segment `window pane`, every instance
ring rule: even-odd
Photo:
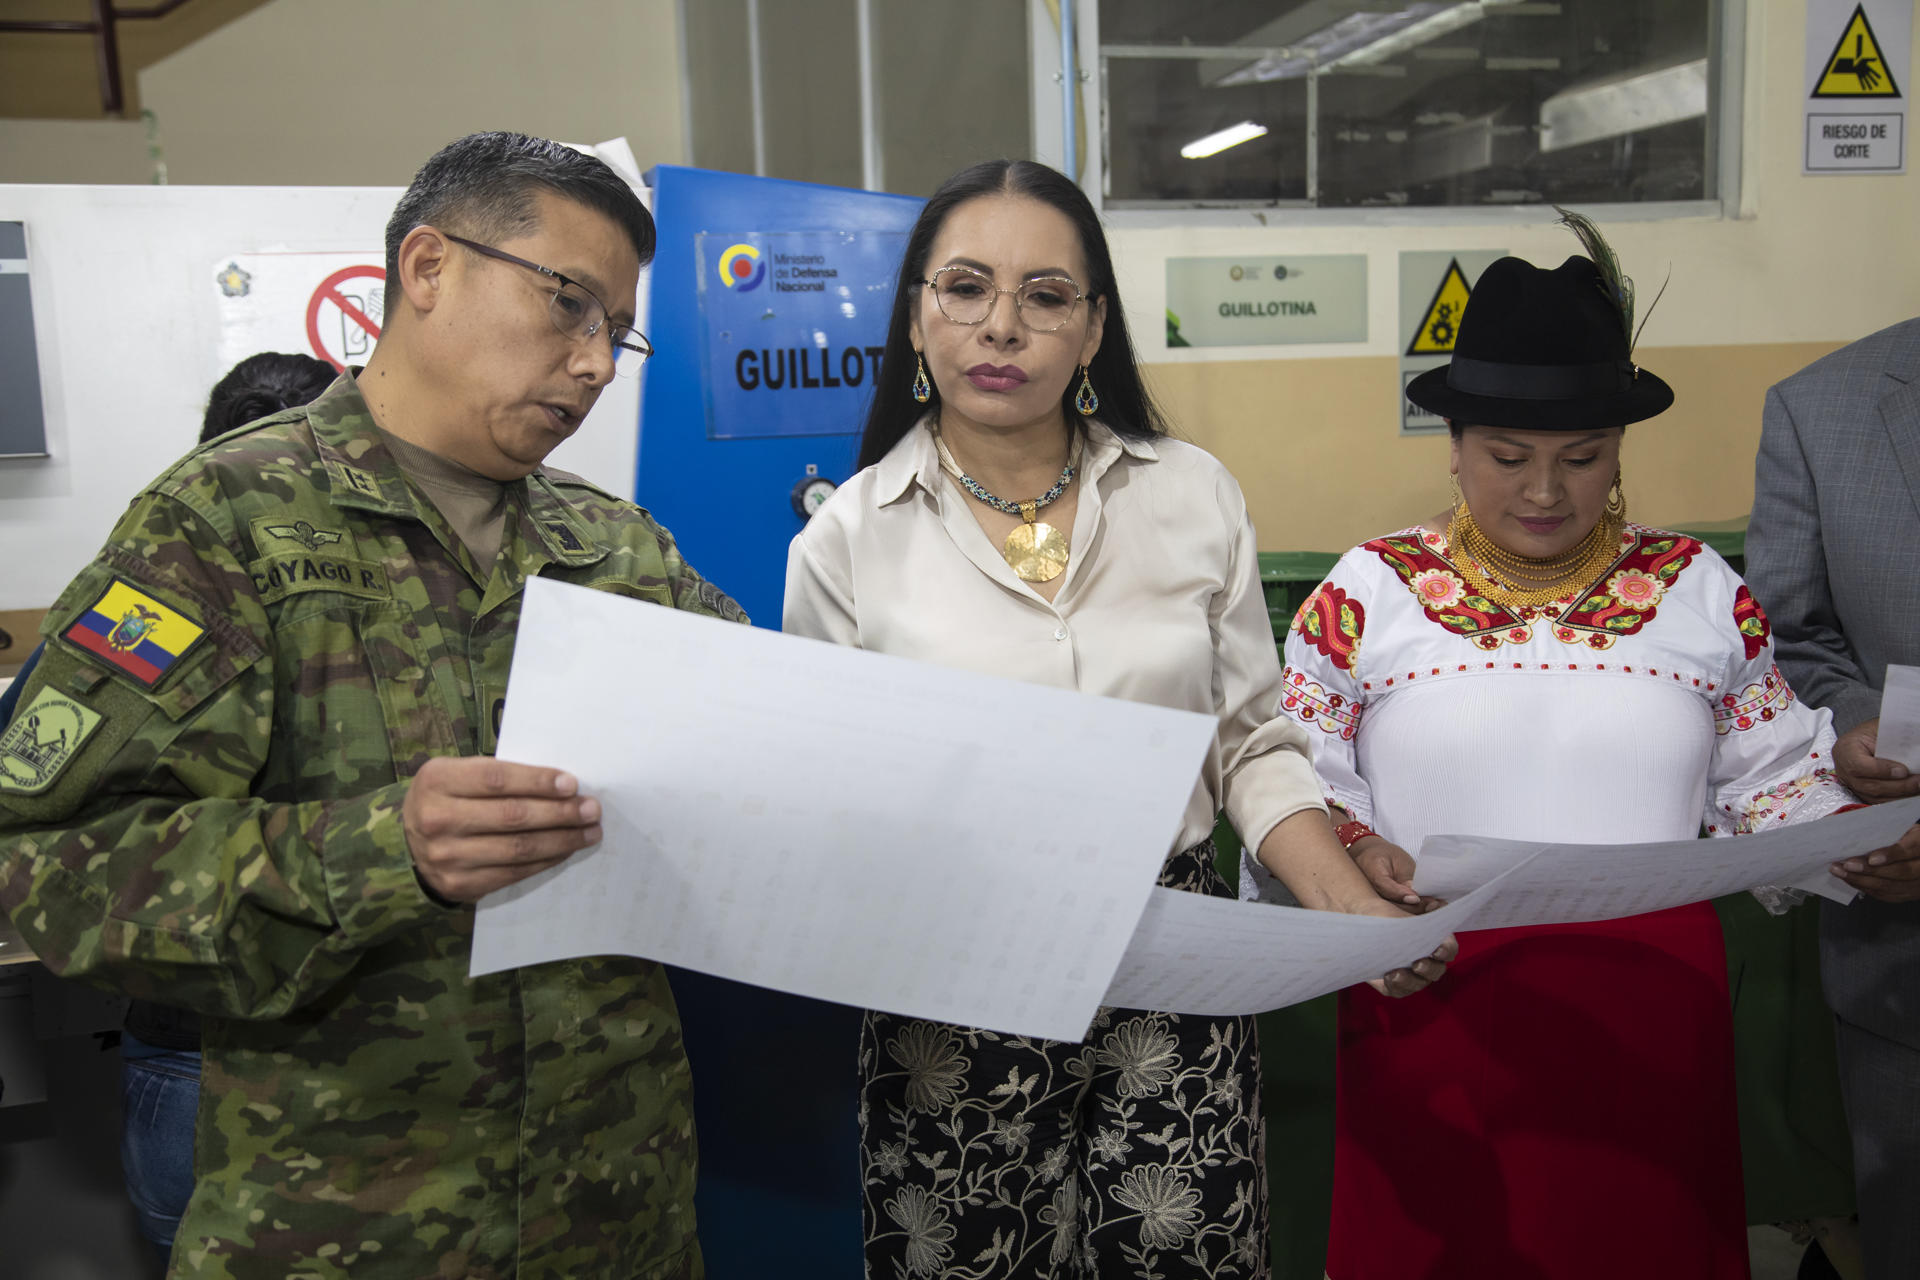
[[[1306,81],[1302,78],[1215,88],[1203,87],[1200,78],[1212,64],[1190,60],[1109,60],[1105,98],[1109,128],[1106,167],[1107,199],[1117,203],[1139,200],[1302,202],[1307,196],[1307,138]],[[1266,128],[1264,135],[1195,160],[1182,157],[1182,147],[1249,121]]]
[[[1026,157],[1031,153],[1031,69],[1025,0],[917,0],[875,5],[879,129],[886,190],[926,197],[958,169],[983,160]]]
[[[1317,204],[1341,206],[1677,200],[1713,198],[1709,60],[1713,27],[1712,0],[1478,0],[1214,0],[1175,7],[1146,0],[1100,0],[1102,44],[1285,47],[1286,55],[1177,62],[1108,57],[1109,199],[1190,201],[1299,198],[1304,192],[1308,66],[1318,68]],[[1182,158],[1180,147],[1242,119],[1268,129],[1266,136],[1202,160]]]

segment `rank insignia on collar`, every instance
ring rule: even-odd
[[[291,524],[264,525],[265,532],[279,538],[291,539],[298,542],[310,550],[316,550],[322,546],[342,542],[342,535],[338,532],[316,528],[303,519]]]
[[[104,719],[99,713],[49,687],[42,687],[31,701],[19,709],[0,738],[0,791],[33,796],[49,789]]]
[[[561,521],[548,522],[548,528],[555,536],[564,550],[571,552],[584,551],[584,546],[569,526]]]
[[[63,632],[65,640],[100,657],[151,689],[205,634],[204,628],[188,617],[116,577],[99,599]]]

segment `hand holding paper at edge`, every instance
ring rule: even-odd
[[[400,813],[416,873],[432,894],[453,903],[471,903],[558,864],[602,838],[598,800],[580,796],[577,780],[560,770],[503,761],[493,757],[436,757],[427,761],[409,782]]]
[[[1204,1016],[1251,1015],[1289,1006],[1363,982],[1383,972],[1406,965],[1408,957],[1430,955],[1451,935],[1470,926],[1480,911],[1497,896],[1501,882],[1519,868],[1509,868],[1477,892],[1425,914],[1390,919],[1214,898],[1157,887],[1103,1003],[1116,1006]]]

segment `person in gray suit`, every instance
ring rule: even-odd
[[[1746,545],[1748,581],[1772,619],[1778,660],[1792,688],[1808,703],[1830,709],[1840,738],[1833,752],[1836,774],[1864,801],[1881,802],[1920,794],[1920,774],[1876,756],[1881,690],[1888,664],[1920,663],[1920,317],[1860,339],[1771,388],[1765,403],[1754,506]],[[1825,902],[1820,931],[1824,991],[1837,1020],[1841,1077],[1855,1157],[1862,1248],[1869,1280],[1920,1278],[1920,976],[1920,831],[1917,826],[1894,848],[1835,866],[1834,873],[1864,895],[1848,906]]]

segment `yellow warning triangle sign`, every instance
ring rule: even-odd
[[[1898,98],[1902,96],[1878,44],[1862,5],[1857,5],[1823,71],[1811,96],[1815,98],[1849,97]]]
[[[1470,294],[1470,288],[1458,262],[1456,258],[1451,262],[1426,310],[1407,350],[1407,355],[1446,355],[1453,353],[1459,322]]]

